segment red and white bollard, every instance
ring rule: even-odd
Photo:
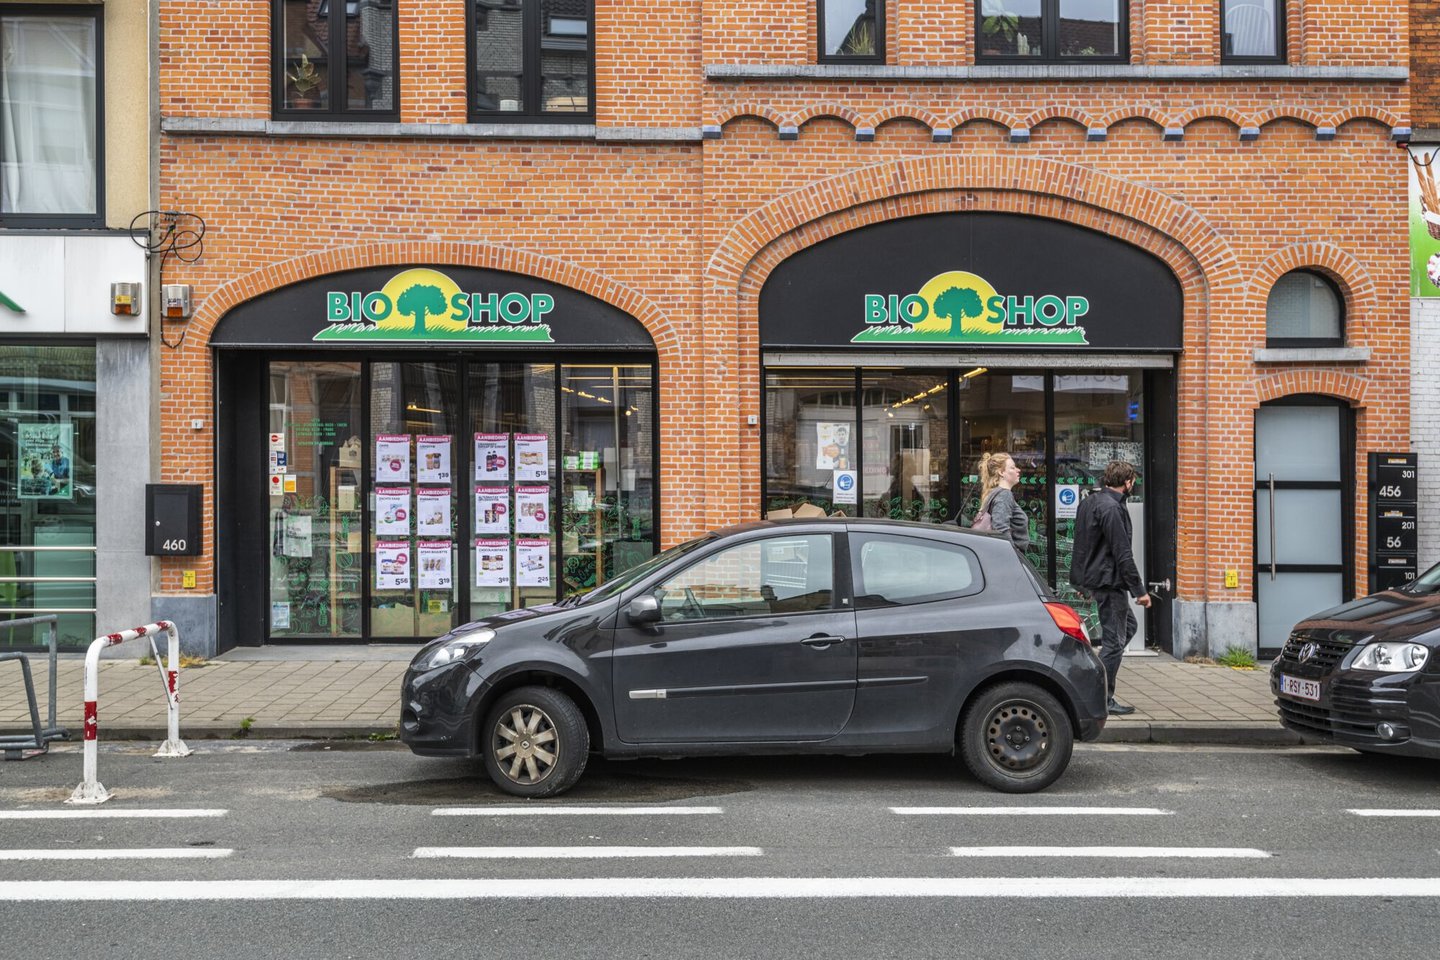
[[[156,757],[187,757],[191,752],[179,735],[178,681],[180,650],[178,631],[174,624],[166,620],[144,626],[95,638],[88,650],[85,662],[84,701],[83,779],[66,802],[77,804],[100,804],[112,796],[97,779],[98,699],[98,664],[100,652],[104,647],[149,635],[152,652],[164,686],[167,700],[168,737],[156,753]],[[162,630],[168,634],[168,669],[162,665],[153,637]]]

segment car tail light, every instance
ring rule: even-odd
[[[1090,641],[1080,616],[1073,608],[1066,604],[1055,602],[1048,602],[1044,604],[1060,631],[1082,643],[1089,645]]]

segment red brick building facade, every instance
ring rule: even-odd
[[[1149,639],[1177,652],[1256,643],[1269,536],[1257,514],[1257,410],[1283,397],[1312,396],[1339,400],[1338,474],[1344,593],[1366,590],[1366,452],[1408,449],[1410,373],[1403,222],[1405,158],[1395,141],[1409,125],[1407,6],[1399,3],[1277,2],[1276,53],[1268,62],[1227,62],[1220,0],[1135,0],[1119,4],[1120,57],[1000,63],[977,47],[983,24],[972,2],[883,2],[883,62],[832,62],[822,57],[816,0],[695,0],[578,4],[593,54],[593,86],[577,114],[530,127],[474,114],[465,4],[395,2],[397,98],[392,118],[294,118],[283,108],[274,4],[180,0],[160,4],[161,207],[201,215],[209,226],[203,258],[166,264],[164,282],[194,285],[195,317],[167,324],[160,359],[163,481],[205,485],[206,552],[162,561],[156,608],[218,624],[220,646],[272,639],[291,613],[232,617],[232,595],[257,588],[225,570],[275,559],[278,548],[263,535],[255,557],[225,552],[237,529],[266,524],[281,500],[232,517],[216,486],[232,443],[216,383],[227,354],[211,338],[229,314],[303,282],[365,268],[480,268],[577,290],[637,321],[654,345],[657,537],[666,547],[713,527],[756,518],[792,494],[773,465],[783,406],[766,403],[793,370],[857,370],[856,425],[869,441],[865,377],[920,382],[892,352],[866,357],[844,340],[801,350],[784,337],[763,343],[762,289],[795,256],[881,225],[1003,222],[933,219],[985,213],[1098,233],[1163,263],[1179,292],[1178,344],[1129,364],[1123,345],[1089,366],[1008,351],[925,349],[923,367],[945,394],[1012,368],[1007,398],[1029,389],[1048,399],[1022,430],[1014,418],[982,439],[977,410],[961,401],[933,431],[924,459],[960,465],[931,471],[930,519],[959,510],[976,450],[1030,444],[1037,499],[1054,504],[1057,416],[1076,377],[1132,371],[1131,407],[1146,407],[1132,440],[1161,475],[1144,524],[1155,582],[1170,577],[1177,605],[1152,625]],[[1344,309],[1340,342],[1266,350],[1271,289],[1294,270],[1326,281]],[[1076,413],[1070,429],[1075,452],[1108,431]],[[1063,579],[1063,555],[1037,556],[1037,569]],[[264,470],[243,460],[246,482],[264,484]],[[898,481],[870,464],[860,481]],[[864,328],[858,301],[848,327]]]

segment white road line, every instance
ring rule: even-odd
[[[124,901],[208,901],[546,899],[866,899],[888,898],[1011,899],[1059,898],[1196,899],[1338,898],[1352,899],[1369,897],[1440,898],[1440,878],[1195,878],[1167,877],[1005,877],[937,878],[873,877],[817,878],[752,877],[737,878],[418,879],[158,881],[0,881],[0,902],[69,901],[119,902]]]
[[[751,857],[764,855],[760,847],[671,847],[649,846],[572,846],[568,847],[420,847],[411,855],[416,858],[532,859],[641,858],[681,857]]]
[[[722,813],[722,808],[715,806],[681,807],[587,806],[528,806],[463,807],[450,807],[433,809],[432,814],[436,816],[553,816],[576,815],[590,816],[691,815],[717,815]]]
[[[1122,807],[1091,807],[1031,806],[1019,807],[990,806],[986,807],[890,807],[890,812],[897,815],[919,815],[1034,816],[1159,816],[1172,815],[1173,811],[1156,808]]]
[[[951,855],[958,857],[985,858],[989,857],[1008,858],[1045,857],[1102,858],[1242,858],[1254,859],[1269,858],[1272,854],[1255,848],[1190,847],[1120,847],[1012,846],[985,846],[981,847],[951,847]]]
[[[14,849],[0,850],[0,861],[95,860],[151,859],[200,859],[230,857],[234,850],[227,848],[188,848],[81,849],[58,850],[50,849]]]
[[[1362,817],[1416,817],[1429,818],[1440,817],[1440,809],[1411,809],[1397,808],[1395,809],[1348,809],[1348,813]]]
[[[228,809],[152,809],[98,808],[94,809],[29,810],[0,811],[0,820],[45,819],[107,819],[130,818],[187,818],[220,817],[227,815]]]

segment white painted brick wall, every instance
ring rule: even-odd
[[[1440,371],[1440,312],[1440,299],[1413,298],[1411,302],[1412,321],[1411,354],[1412,385],[1411,443],[1419,458],[1418,520],[1419,524],[1419,567],[1421,571],[1440,560]]]

